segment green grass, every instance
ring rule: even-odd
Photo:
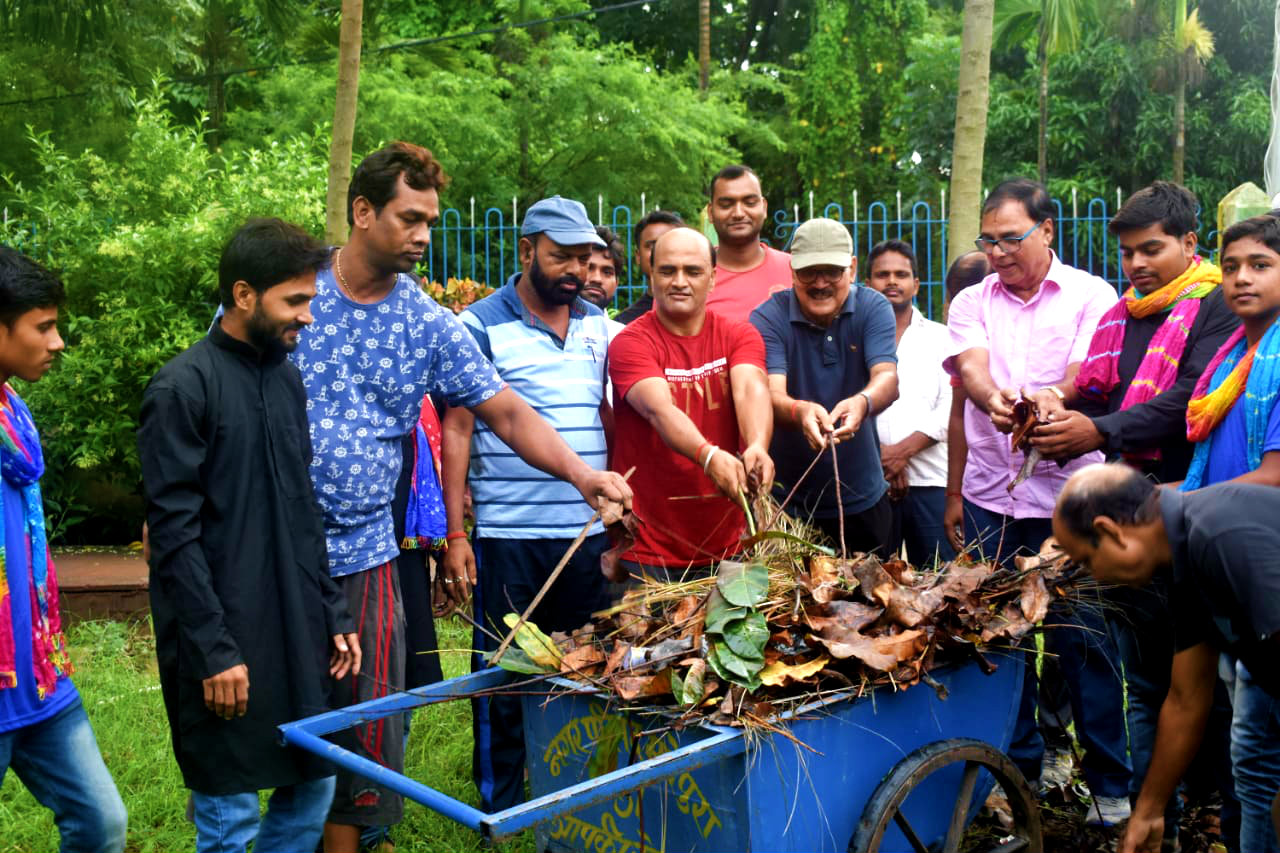
[[[153,642],[148,624],[104,621],[75,623],[68,632],[76,672],[74,676],[106,763],[116,782],[129,813],[128,850],[136,853],[193,850],[195,829],[184,817],[187,795],[172,753],[156,670]],[[420,710],[415,717],[406,760],[406,774],[471,805],[479,801],[471,778],[471,716],[469,702],[457,701]],[[0,852],[56,851],[58,835],[49,811],[36,802],[12,772],[7,774],[0,790]],[[415,803],[407,803],[404,821],[395,830],[392,837],[400,851],[481,851],[478,835]],[[469,628],[455,620],[438,623],[446,678],[461,675],[468,669]],[[513,853],[525,853],[534,849],[532,833],[526,833],[500,847]]]

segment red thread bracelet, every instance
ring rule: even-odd
[[[447,541],[451,541],[459,539],[466,539],[468,535],[465,531],[455,531],[446,534],[445,539]]]
[[[797,399],[792,402],[790,410],[791,420],[798,423],[798,418],[796,412],[798,407],[803,401]]]
[[[695,454],[695,463],[700,465],[702,462],[702,455],[705,450],[713,444],[708,439],[701,444]]]

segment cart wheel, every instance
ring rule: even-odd
[[[1043,848],[1041,816],[1034,794],[1021,773],[1006,755],[985,742],[973,739],[959,738],[930,743],[903,758],[882,781],[868,801],[849,847],[850,853],[879,853],[883,839],[891,824],[895,825],[910,842],[915,853],[957,853],[966,828],[974,791],[980,771],[987,770],[1001,787],[1010,805],[1014,821],[1013,838],[993,849],[991,853],[1011,853],[1015,851],[1038,851]],[[946,837],[941,847],[925,845],[900,811],[903,803],[916,787],[934,772],[958,762],[964,762],[964,770],[956,801],[952,809]]]

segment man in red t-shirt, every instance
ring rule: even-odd
[[[707,299],[707,309],[737,321],[748,322],[751,312],[773,294],[793,286],[789,254],[776,250],[761,242],[760,235],[768,212],[767,201],[763,194],[758,176],[748,167],[739,164],[723,167],[711,180],[709,214],[719,242],[715,278],[715,289]]]
[[[612,468],[621,472],[636,466],[630,482],[635,494],[633,508],[639,522],[635,545],[621,556],[626,569],[677,576],[689,568],[704,569],[737,550],[746,521],[739,496],[770,488],[775,470],[767,451],[773,431],[762,336],[749,324],[706,311],[707,298],[715,284],[715,250],[701,233],[682,226],[661,236],[655,245],[652,281],[655,308],[627,326],[609,345],[609,368],[616,404]]]

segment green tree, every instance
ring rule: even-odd
[[[873,197],[893,192],[896,184],[897,163],[905,137],[906,116],[901,113],[904,90],[902,71],[906,63],[906,52],[899,47],[915,35],[927,12],[924,0],[869,0],[854,6],[840,0],[816,0],[812,35],[794,73],[789,106],[794,126],[791,149],[805,187],[830,200],[845,200],[855,188]]]
[[[1041,184],[1048,183],[1048,142],[1050,62],[1051,57],[1077,50],[1083,27],[1096,21],[1096,0],[1002,0],[996,11],[993,35],[994,45],[1007,46],[1024,43],[1033,33],[1036,40],[1036,62],[1039,69],[1039,106],[1037,170]]]

